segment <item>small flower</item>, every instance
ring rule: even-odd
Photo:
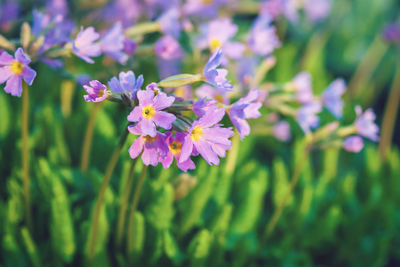
[[[212,21],[207,24],[203,25],[200,29],[201,33],[197,41],[198,48],[203,49],[208,48],[213,51],[220,47],[228,57],[235,59],[239,59],[242,55],[243,51],[245,50],[245,46],[239,42],[234,42],[229,40],[236,34],[238,29],[237,25],[233,24],[232,20],[229,18],[221,18]]]
[[[121,64],[125,64],[128,59],[128,55],[124,53],[124,42],[125,38],[124,36],[121,22],[116,22],[110,30],[106,32],[102,38],[100,39],[100,43],[101,49],[104,53],[110,57],[115,59],[116,60]]]
[[[385,27],[382,34],[383,34],[383,37],[387,42],[396,44],[400,44],[400,24],[390,24]]]
[[[127,116],[128,121],[134,122],[138,122],[137,127],[139,128],[143,135],[147,135],[151,137],[155,137],[157,133],[156,126],[169,130],[171,127],[172,122],[176,120],[175,115],[169,113],[162,110],[172,105],[175,99],[173,96],[168,96],[164,93],[160,92],[156,96],[153,90],[141,90],[137,92],[137,97],[139,101],[139,105],[134,108],[131,113]]]
[[[271,25],[272,19],[268,16],[264,15],[257,18],[253,24],[251,29],[250,34],[248,41],[249,47],[254,53],[265,57],[272,53],[275,49],[280,47],[281,44],[276,34],[276,28]]]
[[[343,103],[343,99],[342,101],[341,97],[346,90],[346,85],[343,79],[337,79],[331,83],[325,90],[322,95],[322,101],[326,108],[338,119],[342,117]]]
[[[187,0],[184,5],[183,8],[183,12],[187,15],[204,18],[208,18],[215,17],[218,15],[218,11],[220,6],[226,4],[227,0]]]
[[[158,20],[159,25],[160,23],[161,32],[167,35],[170,35],[177,39],[179,39],[181,30],[182,28],[181,24],[179,21],[179,10],[175,8],[170,8],[170,9],[163,13]]]
[[[213,100],[207,100],[206,96],[205,98],[201,98],[194,103],[192,107],[192,112],[193,110],[194,114],[200,118],[204,116],[210,109],[218,109],[217,105],[217,101]]]
[[[220,48],[217,48],[206,64],[203,70],[203,75],[205,79],[206,82],[216,87],[223,89],[227,91],[232,91],[233,87],[234,86],[229,83],[231,82],[226,79],[228,72],[227,70],[222,68],[217,68],[220,66],[223,55],[223,54]]]
[[[280,121],[276,123],[273,128],[273,135],[279,140],[285,142],[289,141],[291,137],[290,128],[290,126],[288,122],[286,121]]]
[[[171,36],[167,35],[162,37],[155,43],[154,48],[155,54],[162,59],[167,60],[179,59],[183,56],[183,52],[179,43]]]
[[[257,118],[261,116],[259,109],[262,105],[262,103],[256,101],[259,96],[259,90],[253,88],[248,94],[248,95],[238,100],[236,103],[232,104],[228,111],[228,114],[233,124],[238,131],[241,139],[250,134],[250,127],[246,119]]]
[[[96,80],[93,80],[89,82],[89,85],[85,85],[83,86],[84,88],[88,94],[89,95],[84,95],[84,98],[86,102],[100,102],[104,101],[107,97],[107,87],[103,84]]]
[[[28,85],[32,85],[33,81],[36,76],[36,72],[27,65],[31,62],[29,57],[23,52],[22,48],[18,48],[15,53],[13,57],[5,51],[0,54],[0,84],[6,82],[6,86],[4,88],[5,92],[11,94],[11,95],[20,97],[22,92],[22,78]]]
[[[136,98],[136,94],[143,84],[144,80],[142,75],[138,76],[136,80],[136,78],[134,72],[130,71],[126,72],[120,72],[119,75],[119,81],[117,77],[112,77],[108,84],[112,92],[123,94],[127,95],[132,101]]]
[[[227,97],[226,90],[221,88],[215,88],[207,84],[204,84],[197,88],[195,92],[198,97],[202,98],[213,99],[222,104],[229,105],[229,98]]]
[[[188,135],[186,135],[179,161],[182,163],[186,161],[194,153],[198,153],[211,165],[219,165],[219,160],[218,156],[225,157],[226,151],[233,145],[229,139],[233,134],[232,128],[222,128],[220,124],[217,124],[223,117],[225,113],[225,109],[213,109],[208,112],[201,118],[193,122],[192,127],[188,129]]]
[[[297,120],[299,124],[302,129],[306,134],[310,133],[310,128],[314,129],[318,127],[319,123],[319,117],[315,114],[317,114],[322,111],[322,107],[320,103],[315,102],[313,103],[302,106],[298,111],[297,114]]]
[[[190,169],[195,169],[195,164],[189,157],[186,161],[182,162],[179,161],[180,159],[182,148],[186,134],[182,132],[177,132],[174,137],[171,132],[167,132],[166,135],[166,142],[168,146],[169,150],[169,151],[166,157],[162,158],[160,158],[160,160],[164,168],[169,168],[169,167],[172,163],[174,158],[176,159],[178,167],[185,172]]]
[[[351,137],[347,137],[343,142],[343,146],[346,151],[357,153],[361,151],[363,149],[364,145],[363,139],[359,136],[349,136]]]
[[[94,61],[89,57],[96,57],[101,55],[101,46],[98,44],[94,43],[95,41],[99,39],[99,34],[95,31],[93,27],[89,27],[84,30],[82,26],[81,29],[76,38],[73,42],[73,50],[74,54],[89,63],[94,63]]]
[[[136,135],[142,135],[137,137],[129,149],[129,154],[132,159],[136,158],[142,153],[141,157],[144,164],[147,166],[149,165],[156,166],[161,159],[166,157],[169,150],[165,138],[165,134],[158,132],[152,137],[147,135],[143,135],[139,127],[133,126],[129,126],[128,129],[132,134]]]
[[[0,27],[1,31],[6,32],[7,32],[11,29],[12,23],[13,23],[18,20],[20,6],[19,5],[17,1],[12,0],[8,0],[1,3],[0,4]]]
[[[307,104],[312,102],[314,98],[312,90],[311,81],[311,75],[306,72],[302,72],[297,75],[296,76],[291,83],[291,86],[294,88],[298,102],[302,104]]]
[[[328,16],[331,9],[332,1],[330,0],[306,0],[305,3],[305,7],[304,7],[306,14],[311,21],[315,23],[323,19]]]
[[[379,128],[375,123],[376,116],[372,109],[367,109],[363,114],[362,111],[362,107],[358,106],[354,109],[356,110],[357,118],[355,122],[355,126],[358,134],[359,134],[373,141],[377,142],[379,139],[378,132],[379,134]]]

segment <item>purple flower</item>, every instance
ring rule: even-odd
[[[256,69],[259,64],[259,59],[255,57],[244,57],[239,60],[237,68],[237,74],[236,74],[239,81],[242,85],[244,87],[249,87],[251,83],[255,73]]]
[[[290,126],[288,122],[286,121],[280,121],[276,123],[273,128],[273,135],[279,140],[285,142],[289,141],[291,137],[290,128]]]
[[[304,7],[306,14],[311,21],[313,22],[317,22],[323,19],[328,16],[331,8],[332,3],[331,0],[306,0],[305,3],[305,7]]]
[[[223,89],[227,91],[230,91],[234,88],[226,78],[228,72],[227,70],[222,68],[217,68],[220,66],[222,58],[223,58],[223,54],[220,48],[217,48],[206,64],[203,70],[203,74],[206,82],[216,87]]]
[[[193,110],[194,114],[200,118],[204,116],[209,110],[214,110],[218,108],[216,104],[217,104],[217,101],[213,100],[207,100],[206,96],[205,98],[201,98],[194,103],[192,107],[192,112]]]
[[[31,62],[29,57],[23,52],[22,48],[18,48],[15,53],[13,57],[5,51],[0,54],[0,85],[6,82],[6,86],[4,88],[5,92],[11,94],[11,95],[20,97],[22,92],[22,78],[28,85],[32,85],[33,81],[36,76],[36,72],[27,65]]]
[[[19,4],[17,4],[15,0],[10,0],[12,1],[4,1],[6,2],[0,4],[0,29],[5,32],[7,32],[11,29],[12,23],[16,21],[18,19],[19,11]]]
[[[244,45],[238,42],[233,42],[229,40],[236,34],[238,29],[237,25],[233,24],[230,18],[221,18],[212,21],[207,24],[203,25],[200,29],[201,33],[197,41],[197,47],[201,49],[210,48],[211,51],[215,51],[217,48],[221,48],[228,57],[235,59],[239,59],[245,49]]]
[[[162,110],[172,105],[175,99],[172,95],[168,97],[165,93],[160,92],[156,96],[153,90],[141,90],[137,92],[137,97],[139,101],[139,105],[134,108],[131,113],[127,116],[128,121],[134,122],[138,122],[137,127],[139,128],[143,135],[148,135],[152,137],[155,137],[157,133],[156,128],[157,126],[166,129],[170,129],[173,121],[177,120],[176,119],[175,115],[169,113]]]
[[[253,118],[257,118],[261,116],[259,109],[262,105],[261,103],[256,101],[259,96],[259,90],[253,88],[248,94],[248,95],[238,100],[236,103],[232,104],[228,112],[228,114],[233,124],[238,131],[241,139],[250,134],[250,127],[246,119]]]
[[[73,42],[73,50],[74,54],[89,63],[94,63],[94,61],[89,57],[96,57],[101,55],[101,46],[98,44],[94,43],[95,41],[99,39],[99,34],[95,31],[93,27],[89,27],[84,30],[82,26],[81,29],[76,38]]]
[[[296,92],[296,96],[299,103],[303,104],[307,104],[312,102],[314,98],[312,90],[311,81],[311,76],[309,73],[305,72],[301,72],[295,77],[291,83],[291,85],[294,89]]]
[[[284,12],[284,1],[282,0],[267,0],[261,3],[260,12],[261,15],[265,15],[270,16],[275,19],[279,16]]]
[[[131,39],[129,38],[125,38],[123,42],[124,48],[123,46],[123,50],[126,54],[130,55],[133,55],[136,50],[137,46],[137,43]]]
[[[107,87],[103,84],[96,80],[93,80],[89,82],[89,85],[85,85],[83,86],[84,88],[88,94],[89,95],[84,95],[84,98],[86,102],[100,102],[104,101],[107,97]]]
[[[183,12],[187,15],[205,18],[216,17],[218,14],[219,7],[227,2],[226,0],[187,0],[183,7]]]
[[[64,16],[66,15],[68,11],[68,7],[67,2],[66,0],[47,0],[47,3],[46,8],[47,12],[53,16],[61,15]]]
[[[390,24],[385,27],[383,31],[383,38],[388,42],[396,44],[400,44],[400,24]]]
[[[171,132],[167,132],[166,135],[166,142],[168,146],[169,150],[168,154],[165,158],[160,157],[160,160],[164,168],[169,168],[172,163],[174,158],[176,159],[178,167],[185,172],[190,169],[195,169],[195,165],[193,161],[189,158],[183,162],[179,162],[181,155],[182,147],[184,142],[185,136],[188,134],[181,132],[177,132],[174,137]]]
[[[320,112],[321,112],[322,108],[321,104],[317,102],[315,102],[303,106],[298,110],[297,115],[297,120],[299,124],[302,129],[306,134],[310,133],[310,128],[314,129],[318,127],[319,123],[319,117],[316,115]]]
[[[197,88],[195,93],[198,97],[203,98],[213,99],[220,103],[227,105],[229,104],[229,98],[227,97],[226,90],[221,88],[215,88],[207,84],[204,84]]]
[[[49,25],[51,21],[50,19],[50,15],[46,14],[43,13],[36,10],[33,10],[32,15],[33,15],[32,30],[32,34],[35,36],[39,36]]]
[[[180,13],[179,15],[179,10],[175,8],[171,8],[162,14],[158,20],[159,25],[160,23],[161,32],[165,34],[166,35],[170,35],[177,39],[180,37],[180,33],[182,28],[180,21],[179,23],[179,19]]]
[[[271,25],[272,19],[268,16],[264,15],[257,18],[253,24],[251,28],[250,35],[248,40],[248,44],[250,48],[254,53],[265,57],[272,53],[275,49],[280,47],[281,44],[276,34],[276,28]]]
[[[139,0],[117,0],[113,1],[108,1],[111,3],[103,8],[100,13],[100,19],[105,20],[111,21],[113,22],[122,21],[123,27],[128,27],[133,25],[138,17],[143,13],[143,9],[142,5]]]
[[[138,76],[136,80],[136,78],[134,72],[130,71],[126,72],[120,72],[119,75],[119,81],[117,77],[112,77],[108,84],[112,92],[126,95],[132,100],[136,99],[136,94],[143,84],[144,80],[142,75]]]
[[[125,38],[124,36],[121,22],[116,22],[110,30],[106,32],[100,40],[100,43],[101,49],[104,53],[110,57],[115,59],[116,60],[121,64],[125,64],[128,59],[128,55],[124,53],[123,48],[124,50],[124,42]]]
[[[343,103],[341,97],[346,90],[346,85],[344,80],[342,79],[336,79],[326,88],[322,95],[322,101],[326,108],[338,119],[342,117]]]
[[[233,134],[232,128],[222,128],[220,124],[217,124],[223,117],[225,113],[225,109],[211,109],[201,118],[193,122],[192,127],[188,129],[188,135],[186,135],[179,160],[182,163],[186,161],[194,153],[198,153],[211,165],[219,165],[219,157],[225,157],[226,151],[233,145],[229,139]]]
[[[135,139],[135,140],[129,149],[129,154],[132,159],[136,158],[142,153],[141,157],[144,164],[147,166],[149,165],[156,166],[161,159],[166,157],[169,150],[165,138],[165,134],[158,132],[152,137],[147,135],[143,135],[139,128],[135,126],[129,126],[128,129],[131,133],[137,135],[142,135]]]
[[[351,137],[347,137],[343,142],[343,146],[346,151],[357,153],[361,151],[363,149],[364,145],[363,139],[359,136],[349,136]]]
[[[155,54],[162,59],[167,60],[179,59],[183,56],[183,52],[179,43],[172,36],[166,35],[162,37],[155,43],[154,47],[155,53]]]
[[[362,108],[358,105],[355,109],[357,116],[357,118],[355,122],[355,126],[358,134],[359,134],[373,141],[377,142],[379,139],[378,132],[379,134],[379,128],[375,123],[376,116],[372,109],[367,109],[363,114],[362,112]]]

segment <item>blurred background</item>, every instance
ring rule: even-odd
[[[280,142],[273,135],[251,134],[239,143],[237,158],[228,157],[218,166],[209,166],[203,161],[196,162],[197,169],[185,175],[175,167],[165,170],[160,166],[150,169],[144,184],[137,211],[132,218],[127,218],[121,247],[116,245],[118,217],[132,162],[127,151],[135,137],[129,135],[111,179],[100,214],[93,266],[400,266],[400,132],[398,112],[400,93],[400,34],[399,25],[400,3],[396,0],[332,0],[327,12],[322,6],[313,10],[323,12],[323,19],[302,12],[296,24],[284,15],[274,21],[283,46],[275,51],[276,64],[264,80],[282,83],[289,81],[299,72],[307,71],[311,74],[314,93],[320,94],[334,78],[343,77],[347,84],[343,121],[351,123],[355,119],[354,104],[373,109],[377,116],[377,123],[381,128],[380,143],[367,142],[365,149],[356,154],[333,148],[312,152],[310,157],[303,159],[304,134],[295,123],[291,123],[292,134],[288,142]],[[81,74],[105,81],[119,72],[131,69],[144,75],[146,83],[159,80],[155,55],[144,53],[136,55],[124,66],[112,64],[102,56],[93,66],[74,58],[67,59],[64,70],[55,71],[43,64],[36,63],[34,67],[38,74],[30,90],[29,139],[33,231],[29,231],[24,221],[23,187],[21,177],[20,99],[0,92],[0,266],[74,266],[87,265],[91,216],[108,160],[126,124],[126,110],[107,102],[97,113],[88,172],[80,171],[82,146],[92,106],[83,101],[84,90],[77,81]],[[22,22],[32,20],[32,10],[49,8],[49,3],[62,1],[13,1],[0,1],[0,20],[1,34],[10,39],[18,37]],[[100,26],[114,20],[119,13],[112,13],[110,18],[99,15],[112,1],[82,1],[65,1],[68,15],[77,25]],[[242,0],[233,2],[231,13],[240,33],[246,32],[260,9],[259,2]],[[285,196],[299,161],[304,161],[299,180],[273,229],[266,235],[266,227]],[[15,15],[4,7],[8,4],[16,4]],[[150,7],[158,1],[138,1]],[[142,166],[137,165],[134,177],[139,177]],[[129,185],[133,190],[137,185],[137,178]],[[135,11],[134,5],[125,12]]]

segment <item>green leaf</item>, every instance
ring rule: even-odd
[[[158,85],[161,87],[178,87],[190,84],[197,82],[202,81],[202,75],[198,74],[181,74],[177,75],[171,76],[159,82]]]

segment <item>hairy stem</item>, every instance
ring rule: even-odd
[[[99,217],[105,194],[107,188],[113,171],[115,167],[119,157],[122,148],[127,138],[129,132],[126,128],[122,135],[120,140],[112,155],[108,164],[106,170],[101,186],[95,206],[93,215],[92,219],[90,237],[89,235],[90,240],[89,247],[89,261],[93,260],[98,228]]]
[[[131,237],[126,240],[128,240],[127,247],[128,251],[132,251],[133,247],[133,243],[128,241],[133,239],[132,238],[134,231],[134,219],[138,204],[144,180],[147,170],[147,166],[144,165],[141,172],[136,189],[134,193],[132,204],[130,208],[129,222],[128,227],[128,237]]]
[[[122,237],[125,224],[126,212],[128,205],[129,197],[131,193],[132,186],[134,178],[135,169],[138,159],[134,159],[133,161],[129,172],[127,181],[122,194],[121,201],[121,205],[119,214],[118,218],[117,231],[116,243],[118,247],[121,245]]]
[[[398,112],[400,97],[400,64],[397,64],[397,68],[396,72],[391,89],[387,102],[381,127],[382,128],[379,146],[379,150],[381,158],[385,160],[387,158],[389,150],[391,146],[394,128]]]
[[[25,216],[27,227],[32,234],[33,229],[33,225],[31,212],[30,199],[30,187],[29,164],[29,148],[28,139],[29,135],[28,131],[29,109],[29,86],[23,81],[22,105],[21,129],[22,143],[21,155],[22,163],[22,171],[24,198]]]
[[[93,136],[94,130],[97,114],[100,109],[101,105],[101,103],[94,103],[94,105],[91,110],[89,119],[84,139],[83,147],[82,150],[81,165],[80,167],[82,172],[86,172],[88,168],[90,158],[90,154]]]

